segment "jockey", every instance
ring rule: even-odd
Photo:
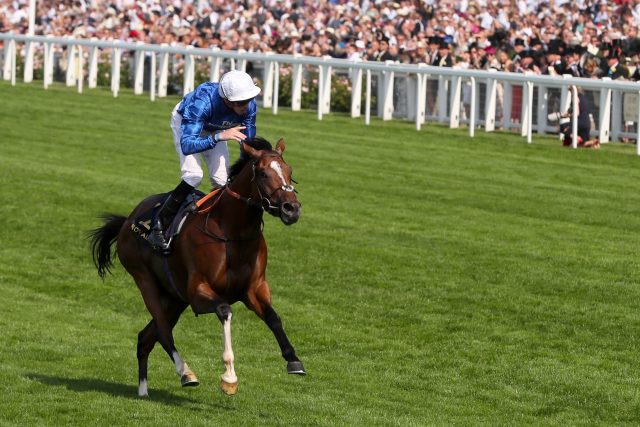
[[[181,182],[172,192],[161,207],[147,239],[155,249],[159,249],[166,254],[169,250],[169,245],[164,236],[163,229],[170,224],[184,200],[201,181],[204,176],[196,156],[199,152],[205,160],[213,188],[226,185],[229,155],[227,141],[231,139],[240,143],[245,139],[254,137],[256,133],[257,104],[254,98],[262,91],[253,82],[252,78],[243,71],[233,70],[224,74],[218,83],[207,82],[200,85],[193,91],[185,95],[172,111],[171,124],[174,142],[180,160]]]

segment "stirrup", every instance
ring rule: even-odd
[[[170,241],[167,241],[160,227],[154,226],[148,235],[147,240],[151,245],[153,249],[159,251],[163,254],[166,255],[170,254]]]

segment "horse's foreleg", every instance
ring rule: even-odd
[[[221,377],[221,381],[220,385],[223,392],[228,395],[232,395],[237,394],[238,382],[234,367],[234,355],[231,340],[231,321],[232,315],[231,308],[227,303],[218,305],[216,312],[223,326],[223,350],[222,357],[225,367],[225,372]]]
[[[298,358],[293,347],[288,338],[284,330],[281,319],[271,305],[267,305],[263,307],[263,315],[262,317],[264,321],[273,333],[280,347],[283,358],[287,361],[287,372],[290,374],[306,375],[302,362]]]
[[[305,375],[306,373],[302,363],[297,356],[294,348],[290,342],[285,332],[280,318],[271,304],[271,299],[269,287],[265,280],[258,286],[249,292],[244,302],[247,307],[258,315],[267,325],[274,335],[281,350],[282,356],[287,362],[287,373],[294,374]]]

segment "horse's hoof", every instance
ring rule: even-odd
[[[221,390],[228,396],[232,396],[236,394],[238,389],[238,382],[231,383],[227,382],[222,379],[221,378],[220,386]]]
[[[181,379],[181,383],[182,387],[189,387],[198,386],[199,382],[196,376],[193,373],[190,373],[182,375]]]
[[[306,375],[306,372],[301,361],[292,361],[287,363],[287,371],[289,374]]]

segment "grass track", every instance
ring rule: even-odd
[[[181,389],[171,363],[158,346],[149,359],[150,399],[136,398],[135,336],[149,319],[135,286],[119,265],[103,285],[95,273],[84,236],[104,210],[126,214],[147,194],[170,190],[178,181],[177,163],[167,120],[176,98],[155,101],[125,93],[114,100],[106,90],[91,90],[82,95],[61,86],[11,85],[0,81],[0,187],[0,290],[0,329],[3,343],[0,347],[0,425],[207,425],[224,422],[240,425],[615,424],[640,423],[640,371],[637,360],[640,327],[637,248],[640,228],[637,158],[632,147],[610,144],[598,151],[564,150],[556,139],[536,137],[530,146],[515,134],[478,132],[473,140],[465,132],[430,124],[417,133],[411,123],[373,121],[371,126],[337,114],[317,121],[314,112],[260,112],[258,133],[275,142],[281,135],[287,139],[286,159],[293,167],[304,209],[300,222],[289,228],[267,217],[265,231],[270,250],[269,277],[276,307],[309,374],[305,379],[287,376],[273,337],[254,315],[241,306],[234,306],[233,340],[241,391],[229,399],[216,388],[221,372],[221,329],[215,317],[185,314],[175,331],[176,345],[202,381],[197,389]]]

